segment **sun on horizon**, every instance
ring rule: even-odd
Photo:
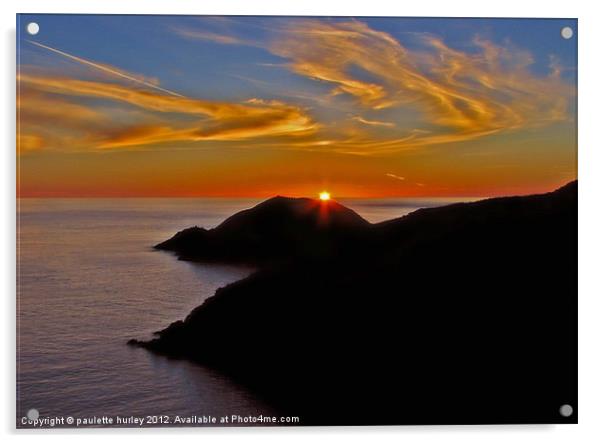
[[[323,191],[319,193],[319,199],[323,201],[327,201],[330,200],[331,196],[329,192],[325,191]]]

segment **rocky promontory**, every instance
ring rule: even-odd
[[[213,367],[244,384],[287,414],[301,416],[301,424],[383,424],[572,422],[577,414],[568,419],[557,414],[562,404],[576,405],[577,301],[577,182],[573,182],[555,191],[539,195],[498,198],[420,210],[398,219],[372,225],[339,203],[277,197],[233,216],[214,229],[191,228],[156,246],[187,260],[252,263],[260,269],[246,278],[222,288],[182,320],[171,324],[150,341],[133,340],[129,343],[172,357],[190,359]]]

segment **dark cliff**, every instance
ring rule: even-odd
[[[303,424],[399,424],[575,422],[577,414],[568,419],[558,415],[558,408],[567,402],[576,407],[577,313],[577,182],[573,182],[554,192],[533,196],[500,198],[417,211],[399,219],[372,225],[341,205],[333,206],[333,216],[321,203],[305,199],[274,199],[232,217],[213,230],[190,229],[157,246],[189,259],[265,263],[257,273],[221,289],[185,319],[169,326],[149,342],[130,342],[173,357],[192,359],[219,369],[242,382],[281,408],[283,413],[300,416]],[[328,222],[322,223],[325,210]]]
[[[214,229],[208,230],[196,227],[179,232],[174,237],[155,246],[157,249],[173,251],[183,259],[192,260],[253,263],[262,264],[294,260],[302,258],[318,258],[333,257],[339,254],[341,246],[357,239],[370,224],[353,211],[333,201],[326,202],[305,198],[274,197],[250,209],[242,211],[230,217]]]

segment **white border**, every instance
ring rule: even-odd
[[[4,100],[0,122],[5,142],[2,151],[2,243],[0,274],[3,284],[4,311],[2,364],[0,368],[4,385],[0,402],[1,431],[11,440],[17,436],[14,430],[15,360],[15,115],[15,13],[103,13],[273,15],[417,16],[504,17],[575,17],[579,19],[579,222],[580,235],[579,250],[580,343],[579,372],[579,425],[545,426],[474,426],[354,428],[234,429],[96,430],[36,432],[19,431],[21,442],[42,436],[51,441],[78,439],[104,440],[108,438],[124,441],[134,438],[163,442],[167,439],[243,439],[247,441],[315,440],[325,441],[340,437],[348,441],[364,441],[368,438],[386,441],[425,441],[466,442],[487,440],[493,442],[531,442],[602,441],[602,347],[599,342],[602,335],[602,293],[599,274],[602,269],[600,231],[602,227],[602,169],[600,165],[602,147],[600,134],[602,98],[600,92],[602,26],[600,14],[593,1],[560,1],[530,2],[523,0],[505,0],[493,2],[461,0],[447,1],[424,0],[413,2],[374,0],[359,2],[327,0],[300,0],[295,2],[252,0],[233,0],[212,2],[184,0],[122,0],[118,1],[90,0],[76,2],[65,0],[6,0],[0,1],[3,43],[2,96]]]

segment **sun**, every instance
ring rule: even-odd
[[[323,201],[327,201],[330,200],[331,196],[329,192],[325,191],[323,191],[319,193],[319,199]]]

